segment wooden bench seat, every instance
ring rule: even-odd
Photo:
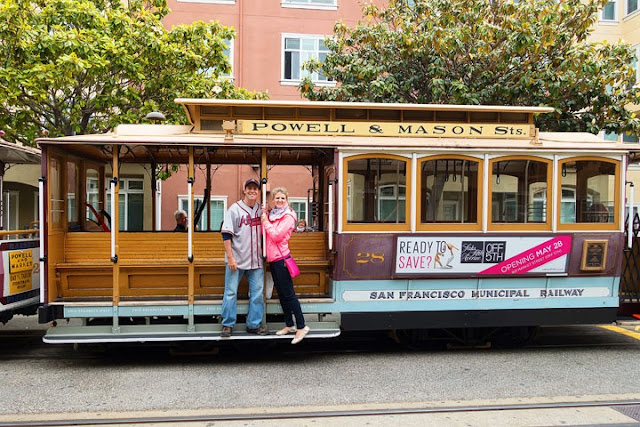
[[[118,257],[120,292],[121,297],[182,296],[187,294],[188,283],[187,234],[177,233],[133,232],[120,234]],[[113,265],[110,259],[110,233],[67,233],[65,240],[64,261],[56,263],[56,285],[58,298],[79,297],[105,297],[112,295],[113,275]],[[326,233],[293,233],[290,243],[291,250],[301,271],[301,275],[294,280],[295,291],[302,296],[324,296],[328,294],[327,286],[330,263],[327,258]],[[194,233],[195,295],[221,298],[224,290],[224,250],[220,233]],[[239,289],[240,298],[247,294],[248,287],[244,278]]]

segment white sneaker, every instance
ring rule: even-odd
[[[277,331],[276,334],[276,335],[280,336],[289,334],[294,333],[298,330],[297,329],[295,326],[289,327],[286,326],[282,329]]]
[[[302,329],[297,331],[296,334],[295,338],[291,341],[291,344],[296,344],[303,340],[305,336],[309,333],[310,330],[308,326],[306,326]]]

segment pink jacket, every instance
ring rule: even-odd
[[[290,207],[281,215],[272,221],[268,220],[262,223],[263,228],[266,236],[266,252],[267,260],[271,262],[285,258],[290,254],[288,242],[297,222],[296,213]]]

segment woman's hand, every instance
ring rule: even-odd
[[[261,217],[261,221],[264,222],[268,221],[268,217],[267,217],[266,213],[263,213]]]

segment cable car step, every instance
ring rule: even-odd
[[[48,330],[43,338],[43,342],[53,344],[86,343],[135,342],[192,341],[214,341],[253,340],[293,339],[293,334],[279,336],[274,333],[283,328],[285,323],[268,323],[269,334],[262,336],[246,332],[246,324],[236,324],[230,337],[224,338],[220,337],[222,324],[195,324],[195,331],[188,331],[188,325],[184,324],[174,325],[121,325],[118,332],[114,332],[112,326],[108,325],[92,326],[65,326],[53,327]],[[306,322],[310,329],[305,339],[324,338],[333,338],[340,335],[340,329],[337,322]]]

